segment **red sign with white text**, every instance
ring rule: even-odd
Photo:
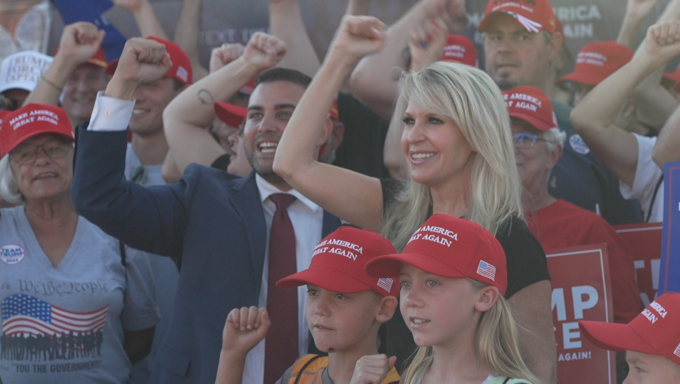
[[[636,280],[640,293],[643,304],[646,308],[656,297],[659,278],[660,260],[662,241],[662,233],[663,227],[662,223],[646,223],[642,224],[622,225],[614,227],[616,231],[628,244],[634,254],[636,276]]]
[[[613,305],[606,244],[596,244],[546,251],[548,266],[552,281],[552,307],[558,358],[557,373],[558,384],[581,384],[585,383],[616,384],[616,374],[615,353],[598,348],[582,337],[578,325],[579,320],[588,320],[613,322]]]

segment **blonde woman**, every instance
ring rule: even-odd
[[[346,16],[320,70],[295,110],[276,150],[274,171],[292,187],[337,216],[358,226],[380,232],[401,251],[413,232],[430,216],[437,213],[466,218],[477,223],[495,235],[504,248],[508,261],[508,288],[505,296],[517,315],[521,328],[522,349],[532,370],[548,384],[555,381],[556,355],[550,303],[551,290],[545,255],[523,220],[520,182],[515,162],[509,117],[500,91],[489,77],[477,69],[453,63],[436,63],[401,80],[396,112],[403,121],[402,149],[410,169],[410,179],[405,183],[368,177],[314,160],[314,148],[324,141],[323,132],[330,130],[326,112],[343,81],[361,58],[379,50],[384,41],[384,25],[375,18]],[[387,350],[402,361],[414,351],[415,345],[402,319],[397,316],[387,328]]]
[[[368,276],[399,276],[400,288],[400,309],[419,349],[402,378],[401,383],[409,384],[432,383],[472,383],[493,384],[522,383],[535,384],[540,382],[527,367],[520,353],[517,329],[512,311],[503,296],[507,287],[506,258],[501,244],[486,230],[476,223],[442,214],[435,214],[417,229],[402,253],[376,257],[366,265]]]

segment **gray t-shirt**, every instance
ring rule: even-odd
[[[134,174],[143,174],[143,176],[137,176],[137,178],[141,178],[141,180],[133,180],[145,186],[160,185],[166,184],[162,176],[162,164],[158,165],[143,165],[138,157],[132,148],[132,144],[128,143],[126,154],[125,167],[125,175],[128,180],[132,180]],[[139,168],[143,167],[144,171],[139,170]]]
[[[134,331],[153,327],[159,319],[149,264],[146,259],[128,255],[125,267],[121,259],[119,243],[84,218],[79,217],[75,235],[64,258],[55,269],[43,251],[24,212],[24,206],[0,210],[0,316],[2,323],[2,333],[0,337],[0,376],[5,383],[37,383],[44,384],[79,383],[127,383],[131,365],[123,347],[124,329]]]

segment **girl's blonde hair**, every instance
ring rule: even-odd
[[[452,119],[460,129],[464,137],[477,153],[473,161],[470,174],[470,183],[472,200],[466,218],[477,223],[495,235],[511,217],[523,218],[521,199],[521,185],[516,164],[509,117],[502,94],[491,78],[481,70],[462,64],[437,62],[417,72],[403,76],[400,82],[400,92],[392,119],[401,119],[408,104]],[[432,214],[432,199],[429,187],[409,179],[406,186],[396,197],[394,202],[386,208],[381,234],[392,241],[397,250],[402,250],[415,230]]]
[[[503,296],[499,295],[498,299],[491,309],[481,314],[480,320],[476,331],[475,344],[476,360],[496,374],[512,378],[522,379],[534,384],[539,384],[543,382],[531,372],[520,354],[517,324],[511,308]],[[402,376],[400,383],[409,384],[419,384],[425,372],[432,362],[434,357],[433,347],[419,347],[411,363]],[[478,290],[489,285],[469,278],[467,280]]]

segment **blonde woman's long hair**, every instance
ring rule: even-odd
[[[460,129],[464,137],[476,152],[470,171],[471,203],[465,218],[477,223],[495,235],[511,217],[523,218],[521,195],[521,185],[516,164],[509,117],[501,91],[489,76],[481,70],[462,64],[437,62],[417,72],[404,75],[400,82],[400,90],[393,117],[400,120],[408,104],[452,119]],[[417,228],[432,214],[432,198],[429,186],[412,181],[409,176],[405,188],[397,194],[394,202],[386,207],[381,234],[392,241],[397,250],[401,251]]]
[[[475,337],[475,355],[477,362],[490,369],[493,373],[511,378],[522,379],[534,384],[542,384],[542,380],[532,373],[522,358],[519,348],[518,326],[511,308],[503,296],[499,295],[498,299],[491,309],[481,314]],[[427,368],[431,365],[434,358],[433,347],[419,347],[412,361],[402,376],[400,383],[407,384],[419,384]],[[471,279],[466,279],[477,289],[485,288],[487,284]]]

